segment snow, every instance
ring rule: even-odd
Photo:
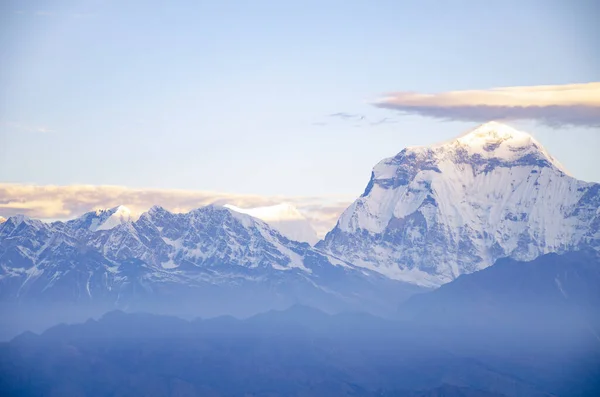
[[[566,174],[562,166],[548,154],[543,147],[528,134],[495,122],[489,122],[451,141],[433,146],[435,161],[441,173],[430,170],[420,171],[408,185],[392,189],[375,185],[366,199],[359,200],[343,213],[340,219],[340,226],[345,232],[361,229],[380,234],[387,226],[392,217],[403,218],[418,210],[430,192],[424,188],[428,183],[432,184],[438,202],[445,211],[454,212],[453,220],[459,222],[450,226],[461,226],[461,212],[457,205],[476,202],[485,202],[503,197],[507,186],[519,185],[526,180],[531,171],[531,166],[515,167],[497,167],[492,172],[480,173],[470,164],[459,164],[454,160],[457,147],[466,148],[471,152],[493,159],[499,158],[509,163],[534,151],[546,158],[561,172]],[[393,164],[393,159],[385,159],[374,167],[375,180],[385,180],[395,177],[399,166]],[[516,202],[528,198],[535,189],[532,185],[536,182],[537,178],[522,186],[518,193],[506,198]],[[569,180],[563,180],[553,193],[565,197],[565,189],[571,189]],[[552,179],[551,173],[560,181],[560,174],[542,169],[542,179]],[[483,146],[500,142],[500,145],[492,151],[486,151]],[[410,149],[420,154],[432,148],[414,147]]]
[[[91,279],[93,275],[93,272],[89,272],[89,275],[86,284],[86,290],[89,297],[92,298],[91,290],[90,285]]]
[[[175,262],[171,259],[170,259],[166,262],[162,263],[162,268],[165,269],[173,269],[178,267],[178,265],[174,263]]]
[[[28,217],[22,214],[18,214],[13,216],[12,216],[7,220],[9,220],[16,226],[17,226],[24,222],[31,223],[31,219]]]
[[[121,224],[131,221],[131,211],[125,206],[122,205],[117,207],[104,211],[110,215],[96,225],[94,223],[94,230],[90,226],[90,230],[100,231],[101,230],[108,230],[113,228]]]
[[[176,250],[178,250],[182,249],[183,245],[182,239],[180,238],[175,240],[162,236],[164,242],[165,240],[165,243],[171,246]]]
[[[395,280],[407,282],[427,288],[439,287],[440,283],[437,277],[419,269],[413,268],[412,269],[402,266],[398,266],[396,262],[390,263],[385,263],[385,253],[381,252],[376,253],[376,257],[381,258],[381,262],[371,261],[355,260],[354,265],[368,269],[384,275],[389,278]]]
[[[306,217],[296,208],[292,205],[287,203],[283,203],[271,206],[249,208],[244,209],[228,204],[223,206],[236,212],[246,214],[256,218],[260,219],[289,239],[296,241],[306,242],[313,245],[319,240],[316,232]]]
[[[563,296],[564,298],[568,298],[568,296],[564,290],[561,282],[557,275],[555,278],[555,282],[557,286],[557,287]]]
[[[277,270],[286,270],[290,268],[298,268],[310,273],[310,269],[306,268],[304,265],[302,256],[293,251],[284,245],[271,231],[270,225],[247,214],[235,210],[233,206],[227,205],[223,207],[228,211],[246,228],[256,228],[265,240],[272,244],[282,254],[289,259],[289,261],[286,267],[272,263],[271,266]],[[234,252],[235,250],[240,247],[230,246]],[[245,250],[238,249],[237,252],[242,252]]]
[[[274,220],[301,220],[306,219],[295,207],[287,203],[282,203],[276,205],[244,209],[228,204],[224,205],[225,208],[231,209],[237,212],[244,213],[260,219],[266,222]]]
[[[428,287],[435,287],[468,273],[487,267],[500,257],[529,260],[548,252],[562,252],[585,242],[599,245],[600,237],[596,227],[600,213],[594,193],[598,185],[579,181],[565,173],[559,164],[530,135],[491,123],[478,128],[451,141],[429,147],[413,147],[375,165],[373,186],[343,213],[337,226],[316,249],[298,241],[308,241],[308,231],[301,229],[302,223],[314,231],[302,213],[289,204],[244,209],[228,205],[224,207],[213,205],[177,215],[159,207],[153,207],[138,221],[132,220],[130,211],[124,206],[89,213],[66,224],[49,225],[21,216],[12,217],[0,229],[4,241],[16,244],[20,263],[3,274],[18,277],[25,283],[46,271],[49,279],[63,276],[53,265],[63,258],[59,248],[66,247],[64,256],[83,244],[102,254],[111,265],[102,265],[99,271],[110,276],[110,282],[105,279],[106,288],[118,287],[118,283],[126,279],[122,261],[133,258],[143,261],[155,280],[192,283],[199,281],[217,283],[233,282],[237,279],[267,280],[270,276],[294,269],[294,274],[319,282],[327,271],[327,262],[350,273],[360,268],[368,276],[373,270],[390,278]],[[81,283],[81,293],[90,295],[96,285]],[[282,225],[294,226],[295,230],[286,230]],[[14,227],[25,221],[29,227]],[[246,269],[261,269],[256,274]],[[557,288],[563,288],[557,278]]]
[[[234,210],[233,211],[231,208],[230,213],[239,221],[240,221],[243,226],[247,228],[254,226],[255,224],[253,217],[242,212]],[[229,209],[230,209],[226,206],[223,207]]]
[[[338,233],[334,233],[323,244],[328,252],[356,265],[375,270],[391,278],[426,286],[448,282],[460,275],[487,267],[502,255],[521,260],[530,260],[541,254],[561,251],[579,244],[590,230],[592,220],[578,217],[575,210],[586,191],[593,185],[573,178],[531,135],[491,121],[455,139],[428,147],[408,147],[397,156],[380,161],[373,169],[374,183],[367,195],[356,200],[340,217],[336,230],[345,236],[354,236],[349,243],[347,237],[337,239]],[[395,235],[392,243],[382,238],[390,229]],[[406,218],[417,224],[404,224]],[[425,224],[418,224],[420,218]]]

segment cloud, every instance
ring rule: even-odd
[[[301,197],[246,195],[217,192],[168,189],[135,189],[119,186],[95,185],[78,185],[64,186],[44,185],[0,184],[0,215],[7,217],[18,214],[24,214],[33,218],[61,220],[74,218],[86,212],[102,208],[108,208],[120,205],[125,205],[138,215],[155,205],[160,205],[173,212],[185,212],[210,204],[229,204],[243,208],[253,208],[273,205],[285,202],[292,204],[308,219],[321,237],[332,228],[343,210],[350,204],[353,198],[347,197]]]
[[[552,127],[571,126],[600,127],[600,81],[582,84],[510,87],[485,90],[454,91],[431,94],[408,92],[395,92],[372,104],[376,107],[395,110],[405,114],[414,114],[443,120],[484,122],[492,120],[534,120]]]
[[[370,125],[377,126],[377,125],[388,124],[392,124],[397,123],[397,121],[389,118],[387,117],[386,117],[377,121],[371,122]]]
[[[12,122],[5,122],[4,125],[9,128],[12,129],[28,132],[39,133],[48,133],[53,132],[55,131],[51,129],[46,126],[41,125],[37,125],[37,126],[20,123]]]
[[[388,117],[386,117],[374,120],[372,118],[365,115],[343,112],[338,112],[331,114],[327,115],[328,118],[335,118],[343,122],[351,122],[354,127],[373,126],[379,126],[385,124],[390,124],[398,122]],[[315,126],[322,126],[329,125],[329,123],[321,121],[319,122],[313,122],[312,125]]]
[[[339,112],[331,114],[330,113],[329,117],[338,118],[344,120],[360,121],[365,119],[365,115],[347,113],[343,112]]]

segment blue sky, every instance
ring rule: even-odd
[[[0,163],[0,182],[42,185],[120,185],[135,188],[187,189],[262,195],[357,196],[365,188],[373,164],[409,145],[427,144],[453,137],[477,124],[470,122],[445,122],[417,115],[400,116],[392,110],[376,108],[370,102],[391,91],[437,92],[488,89],[496,87],[559,85],[600,81],[600,34],[597,25],[599,6],[593,1],[361,1],[184,1],[162,2],[132,1],[6,1],[0,3]],[[574,127],[551,128],[532,121],[511,124],[532,132],[576,177],[600,182],[600,165],[597,158],[600,139],[598,128]],[[387,118],[395,122],[376,125],[327,116],[339,112],[363,115],[373,122]]]

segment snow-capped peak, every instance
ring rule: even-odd
[[[104,211],[102,218],[104,218],[100,223],[96,225],[95,231],[104,230],[108,230],[113,228],[123,223],[130,222],[131,220],[131,211],[126,207],[122,205],[115,207]]]
[[[449,160],[455,162],[488,162],[487,169],[494,164],[508,166],[527,163],[531,164],[536,163],[553,167],[567,175],[572,176],[559,161],[554,158],[532,135],[495,121],[491,121],[483,124],[453,139],[430,146],[409,147],[399,154],[414,154],[420,158],[427,157],[429,161],[440,161]]]
[[[526,143],[536,142],[530,134],[515,129],[507,125],[495,121],[491,121],[481,125],[474,129],[460,136],[456,140],[460,143],[475,147],[484,147],[485,145],[497,143],[509,140],[513,143],[521,142]]]
[[[225,204],[224,207],[234,210],[234,211],[244,213],[260,219],[264,221],[279,220],[302,220],[306,219],[300,212],[299,210],[290,204],[284,203],[271,206],[258,207],[245,209],[235,206],[229,204]]]
[[[121,224],[130,222],[134,220],[130,211],[124,204],[119,206],[107,209],[101,209],[87,213],[78,218],[68,222],[67,223],[76,228],[84,228],[92,232],[111,229]]]
[[[437,145],[407,148],[395,156],[381,161],[374,168],[365,192],[341,215],[336,228],[317,246],[352,263],[377,270],[392,277],[424,285],[438,285],[451,280],[461,274],[475,271],[490,265],[503,255],[526,261],[544,253],[575,247],[585,241],[600,241],[594,222],[598,215],[598,187],[575,179],[530,135],[497,122],[491,122],[482,125],[454,139]]]
[[[6,221],[10,221],[15,225],[19,225],[24,222],[29,223],[27,224],[34,222],[34,220],[33,220],[27,216],[22,214],[17,214],[8,218]],[[40,222],[36,220],[35,220],[35,222]]]
[[[289,239],[297,241],[306,242],[312,245],[318,241],[317,234],[307,218],[293,205],[286,203],[282,203],[276,205],[243,209],[229,204],[223,206],[236,212],[246,214],[262,220],[278,231]]]
[[[4,220],[0,222],[0,226],[4,227],[13,228],[17,228],[23,224],[34,229],[38,230],[46,228],[48,226],[40,220],[36,219],[32,219],[26,215],[20,214],[16,214]]]
[[[6,218],[2,217],[1,215],[0,217],[0,224],[4,223],[5,221],[6,223]]]
[[[477,154],[484,158],[489,159],[496,158],[508,162],[516,161],[525,158],[534,158],[538,160],[545,161],[567,175],[572,176],[560,162],[556,159],[530,134],[513,128],[509,126],[495,121],[492,121],[481,125],[474,129],[458,137],[453,144],[463,147],[467,147],[472,154]]]
[[[544,146],[531,135],[529,133],[518,130],[506,125],[496,122],[489,122],[480,126],[463,137],[465,140],[468,136],[479,137],[481,138],[486,136],[495,142],[489,142],[483,145],[484,150],[489,150],[498,145],[495,151],[497,155],[507,155],[507,148],[509,153],[513,154],[514,158],[527,155],[538,154],[542,158],[546,160],[556,168],[568,176],[572,176],[564,166],[546,150]],[[504,150],[504,153],[497,151]]]

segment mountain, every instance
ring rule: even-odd
[[[402,320],[422,331],[425,338],[428,332],[431,341],[445,347],[447,351],[457,355],[483,360],[489,365],[507,374],[534,375],[537,383],[548,385],[556,395],[586,395],[576,391],[583,387],[590,390],[589,395],[597,394],[600,389],[600,271],[600,253],[591,248],[579,251],[559,254],[548,253],[526,263],[509,258],[499,259],[494,265],[471,274],[465,274],[433,291],[415,295],[400,305],[399,315]]]
[[[6,220],[7,219],[1,216],[0,217],[0,224],[5,222]]]
[[[241,213],[247,214],[256,218],[263,220],[273,228],[289,239],[302,242],[306,242],[312,245],[316,244],[319,240],[316,232],[306,217],[296,208],[290,204],[282,203],[277,205],[244,209],[230,205],[225,205],[225,207]]]
[[[36,329],[56,322],[85,318],[116,308],[125,308],[187,316],[231,314],[245,316],[274,308],[283,308],[295,303],[309,304],[328,311],[351,310],[365,310],[379,313],[392,312],[397,304],[419,288],[389,279],[375,272],[359,268],[315,249],[308,244],[290,240],[259,219],[222,207],[208,206],[183,214],[174,214],[156,205],[134,221],[128,220],[122,207],[86,214],[75,220],[49,224],[23,216],[13,216],[0,226],[0,302],[6,315],[1,321],[15,332],[33,320],[40,324],[29,324]]]
[[[90,231],[109,230],[121,224],[129,222],[132,220],[131,211],[126,207],[122,205],[113,208],[89,212],[78,218],[69,222],[68,223],[68,227],[73,230],[80,229],[85,229]]]
[[[446,346],[440,346],[421,336],[421,332],[408,330],[400,324],[365,314],[346,314],[330,315],[307,307],[295,306],[286,311],[273,311],[243,320],[226,317],[188,321],[172,317],[115,311],[80,324],[56,326],[39,335],[25,333],[8,343],[0,343],[0,394],[5,395],[74,395],[97,396],[130,395],[161,396],[341,396],[384,397],[450,396],[477,397],[550,397],[554,384],[537,382],[536,373],[520,368],[511,370],[494,368],[482,355],[476,359],[446,352]],[[566,396],[585,395],[586,379],[581,379]],[[533,357],[543,360],[543,352]],[[564,365],[561,369],[568,371],[572,367]]]
[[[532,330],[544,329],[546,333],[554,329],[566,330],[573,327],[589,335],[600,348],[600,291],[597,287],[600,283],[600,253],[591,249],[559,254],[551,253],[540,256],[529,262],[524,262],[509,258],[499,259],[494,265],[471,274],[465,274],[433,291],[413,296],[401,305],[400,313],[406,319],[443,327],[479,328],[484,327],[498,329],[503,328],[510,332],[525,328]]]
[[[391,278],[426,286],[439,286],[458,277],[490,266],[499,258],[508,257],[520,260],[530,260],[545,253],[570,251],[583,246],[600,248],[600,184],[583,182],[574,178],[530,135],[499,123],[489,122],[453,140],[429,147],[408,147],[392,158],[384,159],[375,166],[365,192],[341,216],[334,228],[317,247],[350,263],[380,272]]]

